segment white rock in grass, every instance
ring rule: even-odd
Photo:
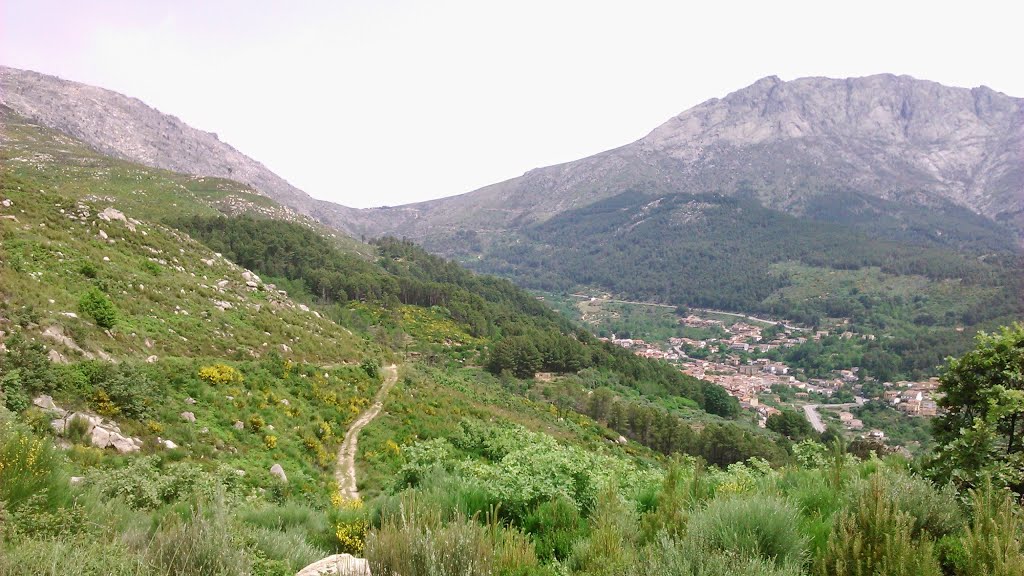
[[[282,482],[287,483],[288,481],[287,477],[281,465],[277,463],[275,463],[270,470],[271,475],[277,478]]]
[[[367,560],[354,557],[348,554],[336,554],[313,563],[307,566],[298,572],[295,576],[326,576],[330,575],[349,576],[371,576],[370,568]]]
[[[181,412],[180,417],[184,420],[188,422],[195,422],[196,418],[193,412]]]

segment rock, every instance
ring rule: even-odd
[[[74,420],[81,419],[85,421],[85,433],[90,434],[96,426],[103,422],[100,417],[83,413],[76,412],[61,418],[52,421],[51,424],[56,433],[61,435],[65,434],[69,423]]]
[[[231,282],[228,280],[221,280],[216,283],[217,288],[225,288]]]
[[[110,258],[106,256],[105,256],[101,259],[105,262],[110,262]]]
[[[61,315],[70,318],[78,318],[77,314],[73,312],[62,312]]]
[[[329,575],[350,576],[372,576],[367,559],[358,558],[354,557],[349,554],[336,554],[313,563],[305,567],[296,574],[296,576],[325,576]]]
[[[208,266],[212,266],[216,263],[214,259],[201,259],[202,263]]]
[[[73,476],[69,478],[69,484],[73,486],[79,484],[85,480],[85,477]]]
[[[298,307],[301,311],[305,312],[309,312],[309,307],[303,304],[299,304]]]
[[[65,364],[69,363],[68,359],[62,354],[58,351],[54,349],[50,349],[47,355],[50,362],[54,363]]]
[[[628,441],[625,437],[620,435],[617,439],[616,442],[621,445],[624,445],[628,443]]]
[[[282,405],[286,406],[290,406],[290,404],[289,400],[285,399],[281,399],[280,402]]]
[[[42,395],[33,399],[32,403],[43,410],[49,412],[58,414],[63,417],[67,412],[54,403],[52,397],[48,395]]]
[[[99,235],[103,240],[107,240],[108,239],[108,235],[103,230],[99,230],[98,236]]]
[[[158,361],[158,356],[154,355],[151,355],[146,358],[146,363],[154,363]]]
[[[10,199],[4,199],[0,204],[4,207],[10,207],[14,204],[13,203]]]
[[[287,477],[281,465],[276,463],[270,468],[270,474],[278,479],[282,482],[287,483],[288,481]]]
[[[194,423],[197,420],[193,412],[186,411],[181,413],[180,417],[185,421]]]
[[[244,477],[246,474],[245,470],[240,469],[236,469],[234,472],[237,476],[242,477]]]
[[[154,344],[152,340],[148,338],[147,337],[144,341],[144,345],[147,349],[151,349],[152,348]]]
[[[286,353],[290,353],[292,351],[290,347],[287,345],[282,343],[280,346],[282,351]]]
[[[246,286],[251,289],[255,289],[258,288],[258,284],[256,282],[252,281],[246,281]]]
[[[187,404],[191,405],[195,405],[196,404],[196,400],[190,396],[183,401]]]
[[[164,439],[162,443],[165,447],[167,449],[174,449],[178,448],[178,445],[172,441],[168,439]]]
[[[214,301],[214,305],[222,311],[226,310],[231,309],[234,307],[231,303],[225,301]]]
[[[243,430],[244,428],[244,423],[240,421],[235,421],[233,425],[233,427],[237,430]]]
[[[257,283],[261,282],[261,279],[255,274],[248,270],[243,272],[242,276],[245,281]]]

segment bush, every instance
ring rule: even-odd
[[[236,368],[223,364],[217,364],[215,365],[202,367],[199,371],[199,378],[211,384],[217,385],[240,384],[245,380],[242,375]]]
[[[467,574],[524,574],[538,567],[530,540],[519,531],[501,526],[493,513],[488,515],[487,525],[482,525],[474,519],[456,515],[448,522],[444,522],[439,511],[418,504],[414,495],[407,495],[401,503],[399,515],[385,518],[379,529],[370,533],[366,541],[366,555],[374,576],[461,576]]]
[[[841,513],[834,526],[825,554],[816,562],[815,573],[821,576],[858,576],[864,574],[879,576],[941,576],[941,571],[926,532],[919,541],[913,538],[913,520],[909,514],[900,511],[889,496],[889,487],[882,476],[877,473],[870,478],[868,486],[851,505],[850,509]]]
[[[534,536],[536,554],[541,561],[548,562],[552,560],[564,561],[569,555],[575,542],[585,534],[585,526],[574,504],[564,498],[555,498],[548,502],[542,503],[525,519],[524,526],[525,530]]]
[[[198,505],[186,520],[174,513],[166,516],[149,543],[146,555],[158,574],[169,576],[200,574],[212,576],[220,575],[235,576],[250,573],[250,562],[243,547],[232,539],[226,511],[222,506],[213,505],[206,514]]]
[[[79,301],[79,310],[85,315],[93,319],[99,327],[106,329],[113,328],[117,320],[117,312],[115,307],[107,295],[97,288],[93,287],[83,294]]]
[[[950,547],[955,553],[948,549],[944,550],[944,557],[956,576],[971,576],[979,574],[994,576],[1018,576],[1024,573],[1024,534],[1019,510],[1012,501],[1010,492],[993,489],[991,482],[985,482],[981,488],[971,491],[972,522],[959,540],[959,545]]]
[[[635,561],[635,544],[638,534],[636,511],[620,497],[615,489],[608,487],[600,493],[591,522],[591,532],[589,538],[578,542],[571,555],[570,564],[576,570],[586,574],[603,575],[609,576],[623,574]]]
[[[735,552],[746,558],[758,557],[764,560],[773,561],[778,565],[802,565],[807,551],[808,541],[799,531],[800,515],[796,507],[784,499],[764,493],[755,493],[715,499],[709,502],[706,508],[694,513],[690,520],[687,538],[714,550]]]
[[[32,435],[10,423],[0,426],[0,500],[4,501],[9,512],[13,512],[19,507],[35,497],[34,504],[52,509],[62,506],[69,498],[67,479],[63,472],[59,456],[48,439]]]
[[[92,537],[83,537],[75,539],[60,538],[43,540],[21,539],[16,544],[0,550],[0,575],[66,576],[72,574],[79,576],[147,576],[153,574],[142,557],[134,553],[118,541],[102,541]]]
[[[692,540],[676,541],[664,533],[652,545],[645,549],[638,562],[629,569],[628,576],[800,576],[804,573],[798,565],[788,565],[778,566],[772,561],[710,548]]]

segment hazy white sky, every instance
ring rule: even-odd
[[[210,131],[314,196],[352,206],[392,205],[461,193],[547,165],[579,158],[635,140],[678,112],[775,74],[786,80],[809,75],[843,77],[893,72],[970,88],[982,84],[1014,96],[1024,96],[1020,59],[1024,8],[1008,0],[960,2],[907,0],[650,2],[641,0],[600,1],[374,0],[359,1],[75,0],[0,0],[0,62],[105,87],[134,96],[201,129]]]

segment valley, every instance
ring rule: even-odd
[[[3,67],[0,74],[0,574],[285,576],[342,564],[380,575],[611,576],[657,574],[1012,576],[1024,570],[1021,316],[1019,169],[1005,156],[1020,132],[1008,124],[1021,102],[986,89],[952,89],[903,77],[782,82],[774,77],[681,114],[636,143],[454,198],[391,209],[355,210],[314,200],[217,138],[118,93]]]

